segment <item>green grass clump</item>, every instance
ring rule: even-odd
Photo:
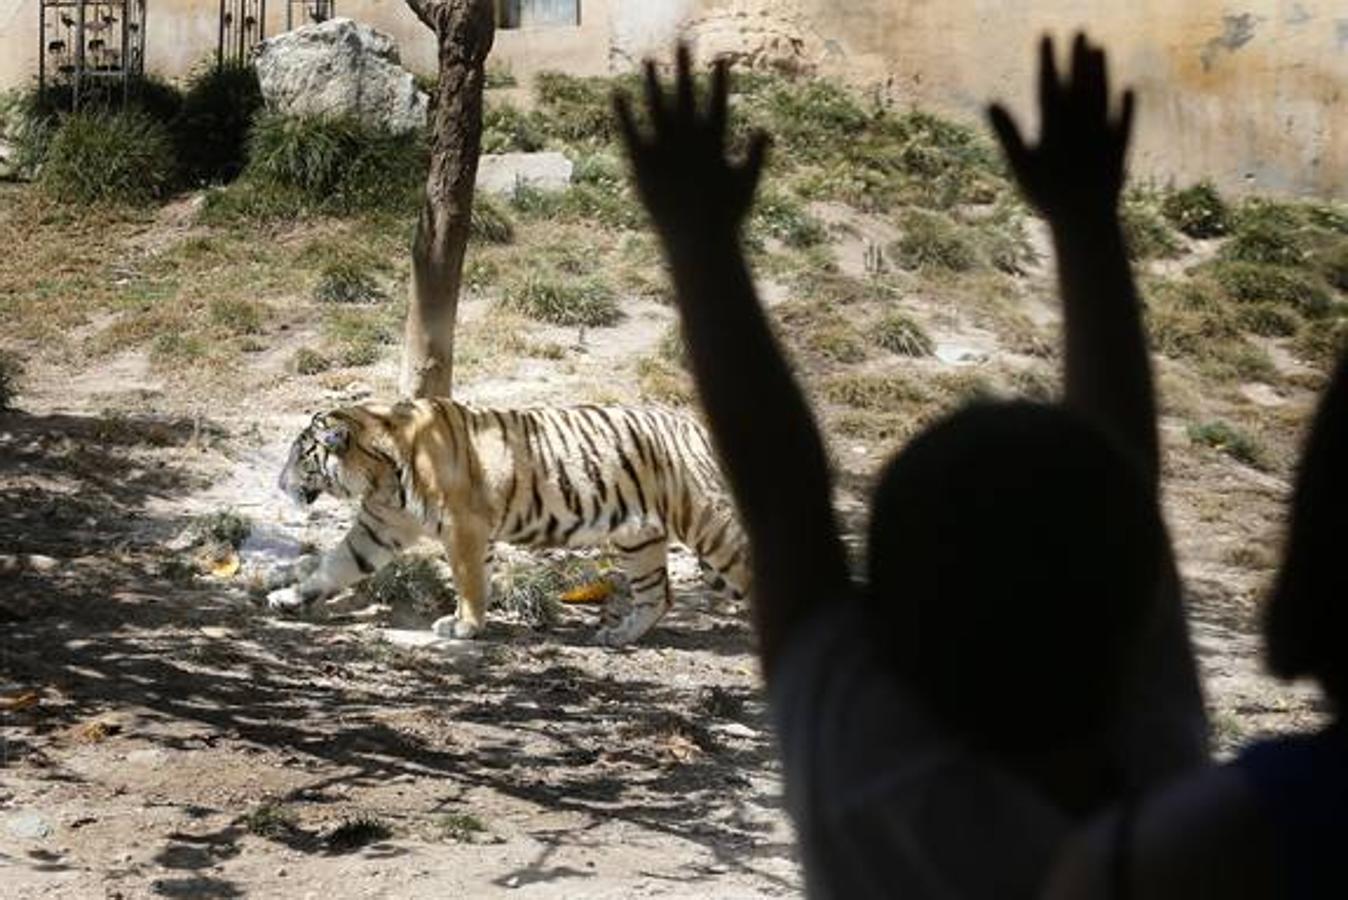
[[[537,113],[522,111],[508,103],[496,104],[488,103],[484,109],[481,153],[533,152],[543,149],[547,142],[546,124]]]
[[[376,302],[384,298],[384,293],[368,268],[360,258],[345,257],[332,260],[324,265],[314,292],[315,299],[323,303],[346,304],[360,304]]]
[[[800,248],[821,244],[827,240],[827,231],[820,221],[806,211],[800,202],[793,198],[777,191],[766,190],[759,193],[750,217],[749,228],[752,236],[769,236],[779,240],[789,247]]]
[[[19,357],[10,351],[0,349],[0,411],[5,411],[13,408],[13,401],[18,393],[19,383],[23,375],[24,367]]]
[[[1162,205],[1162,213],[1171,224],[1185,235],[1195,238],[1210,238],[1225,235],[1231,228],[1231,212],[1211,181],[1204,181],[1185,189],[1173,192],[1166,197]]]
[[[471,211],[470,228],[471,237],[482,242],[494,244],[507,244],[513,242],[515,235],[514,225],[507,212],[495,198],[485,194],[479,194],[474,197]]]
[[[1251,436],[1225,421],[1218,420],[1202,424],[1194,423],[1189,426],[1188,433],[1190,440],[1197,444],[1216,450],[1238,461],[1255,468],[1264,469],[1268,467],[1268,456],[1263,446]]]
[[[594,277],[572,277],[560,272],[529,272],[520,282],[507,286],[502,299],[506,306],[528,317],[563,326],[605,327],[617,324],[624,317],[613,291],[606,283]]]
[[[468,813],[448,813],[438,817],[436,821],[436,829],[442,839],[451,840],[457,842],[467,842],[472,840],[475,835],[486,832],[486,826],[478,816]]]
[[[558,72],[541,72],[534,79],[534,89],[540,121],[546,122],[547,133],[563,141],[578,144],[614,144],[618,139],[617,123],[612,113],[612,92],[620,80],[601,77],[584,77],[568,75]]]
[[[248,812],[243,821],[244,827],[252,835],[273,840],[283,840],[292,836],[297,830],[297,819],[294,813],[287,809],[279,801],[269,800],[261,803]]]
[[[321,117],[290,117],[264,111],[254,119],[248,141],[248,164],[240,178],[227,189],[208,196],[207,206],[220,218],[240,217],[265,218],[300,216],[308,212],[346,214],[370,211],[405,211],[415,208],[424,190],[428,153],[420,134],[395,135],[366,125],[353,118]]]
[[[167,365],[196,361],[204,357],[207,351],[206,345],[199,336],[177,332],[167,332],[156,335],[151,346],[151,358],[154,362]]]
[[[191,79],[183,96],[181,107],[172,125],[175,150],[184,178],[194,184],[230,181],[238,176],[245,166],[248,135],[254,115],[262,106],[263,100],[256,72],[251,65],[230,62],[222,66],[210,66]]]
[[[1293,341],[1293,348],[1299,356],[1308,361],[1326,368],[1333,366],[1341,355],[1348,351],[1348,318],[1340,318],[1306,322]]]
[[[1301,316],[1287,306],[1269,302],[1243,304],[1235,311],[1236,321],[1245,332],[1267,337],[1288,337],[1298,333],[1303,323]]]
[[[377,308],[373,310],[337,307],[330,310],[323,326],[327,336],[332,343],[332,358],[340,365],[353,367],[370,365],[377,361],[384,349],[395,345],[398,340],[397,326],[389,311]]]
[[[170,133],[166,127],[137,109],[113,113],[83,112],[65,117],[48,146],[39,181],[44,192],[56,200],[71,203],[118,203],[144,205],[164,196],[173,184],[176,165]]]
[[[903,268],[918,271],[940,270],[954,272],[966,272],[978,268],[980,261],[977,248],[966,227],[939,213],[912,210],[899,222],[903,235],[890,247],[890,257]]]
[[[1330,285],[1342,292],[1348,292],[1348,241],[1339,241],[1318,251],[1314,254],[1313,261],[1316,268]]]
[[[1148,333],[1153,349],[1167,356],[1194,363],[1202,374],[1219,381],[1244,380],[1270,381],[1276,376],[1276,370],[1266,353],[1245,338],[1239,313],[1226,300],[1220,288],[1206,279],[1176,281],[1157,281],[1149,284],[1146,297]]]
[[[909,357],[928,357],[934,352],[935,344],[920,323],[907,314],[897,311],[891,311],[878,321],[871,331],[872,340],[880,347],[890,352]]]
[[[299,349],[294,356],[292,363],[296,372],[301,375],[314,375],[328,370],[332,365],[331,360],[323,354],[310,348],[305,347]]]
[[[362,814],[345,819],[324,838],[324,843],[329,851],[335,853],[346,853],[374,843],[386,840],[393,835],[393,830],[384,822],[371,816]]]
[[[249,335],[261,333],[265,308],[256,302],[240,298],[219,297],[211,300],[208,309],[210,319],[213,324],[235,335]]]
[[[1330,310],[1333,302],[1329,291],[1313,277],[1286,267],[1246,262],[1219,262],[1211,268],[1212,277],[1229,298],[1240,303],[1267,303],[1287,306],[1308,317],[1322,316]]]
[[[193,522],[192,532],[200,541],[229,546],[235,550],[239,549],[252,531],[253,523],[249,517],[232,509],[227,509],[201,516]]]
[[[1308,256],[1308,236],[1303,212],[1296,207],[1271,201],[1249,200],[1242,204],[1236,212],[1231,237],[1221,248],[1220,257],[1225,260],[1291,267],[1300,266]]]
[[[356,591],[368,602],[394,607],[402,607],[419,611],[430,619],[453,613],[456,607],[457,597],[447,562],[435,557],[411,554],[404,554],[395,558],[359,585]]]
[[[1142,202],[1125,202],[1120,209],[1121,219],[1129,258],[1138,261],[1175,258],[1180,254],[1182,247],[1164,218],[1149,204]]]

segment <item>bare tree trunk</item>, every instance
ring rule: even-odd
[[[412,246],[412,271],[400,389],[405,396],[447,396],[451,393],[455,327],[465,249],[469,237],[471,212],[481,140],[485,60],[494,40],[493,0],[405,0],[420,19],[435,32],[438,44],[438,81],[430,121],[431,154],[426,191]]]

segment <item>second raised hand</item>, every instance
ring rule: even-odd
[[[1125,156],[1131,133],[1135,104],[1134,92],[1125,90],[1117,117],[1111,117],[1106,55],[1103,50],[1090,44],[1082,34],[1073,43],[1070,71],[1065,80],[1059,77],[1052,38],[1046,37],[1041,42],[1039,100],[1042,130],[1036,146],[1027,145],[1016,122],[1005,108],[997,103],[989,108],[989,117],[1019,185],[1031,204],[1053,222],[1115,210],[1125,181]]]
[[[713,66],[710,94],[705,112],[698,109],[688,47],[680,43],[676,55],[675,95],[666,96],[652,61],[645,64],[646,111],[651,124],[649,135],[644,135],[638,125],[628,95],[615,94],[615,108],[641,200],[649,210],[662,237],[673,244],[703,238],[734,239],[751,206],[768,144],[767,136],[759,131],[751,137],[745,159],[736,163],[726,158],[726,118],[729,70],[723,60]]]

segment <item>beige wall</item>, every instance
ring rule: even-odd
[[[845,3],[803,0],[802,6],[822,35],[837,40],[852,69],[893,76],[896,95],[975,119],[987,97],[1002,97],[1028,115],[1036,36],[1047,28],[1063,36],[1082,25],[1110,48],[1116,76],[1139,90],[1140,116],[1134,171],[1161,179],[1188,180],[1210,174],[1227,187],[1348,196],[1348,111],[1342,102],[1348,89],[1348,6],[1334,0],[1046,0],[975,0],[971,2],[855,0]]]
[[[1063,35],[1081,25],[1109,46],[1118,78],[1138,87],[1141,103],[1135,171],[1157,179],[1186,181],[1209,174],[1227,187],[1348,196],[1348,120],[1342,101],[1348,88],[1348,8],[1337,0],[881,0],[786,0],[769,6],[797,9],[825,52],[824,68],[862,82],[888,82],[897,101],[924,104],[975,122],[986,99],[999,96],[1028,115],[1036,36],[1046,28]],[[583,0],[581,27],[499,31],[493,56],[522,76],[550,67],[588,75],[630,65],[634,58],[668,43],[688,16],[745,0]],[[176,76],[215,51],[216,7],[212,0],[151,0],[146,54],[151,70]],[[399,0],[337,0],[337,11],[389,32],[399,41],[408,67],[427,72],[435,67],[432,37]],[[0,88],[21,82],[35,71],[37,0],[0,0]],[[268,33],[281,29],[285,6],[272,0]]]

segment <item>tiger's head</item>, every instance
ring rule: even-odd
[[[319,413],[294,441],[279,479],[279,489],[300,506],[309,506],[324,492],[340,499],[350,499],[364,496],[377,480],[371,466],[371,453],[359,445],[357,433],[359,426],[355,420],[339,413]]]

